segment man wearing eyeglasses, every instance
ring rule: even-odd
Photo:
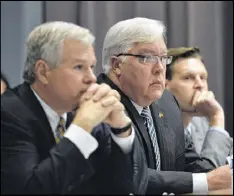
[[[119,92],[121,96],[121,101],[125,107],[127,113],[136,127],[136,134],[140,140],[146,155],[148,166],[149,185],[147,194],[161,194],[165,192],[172,193],[206,193],[210,190],[230,187],[231,177],[228,173],[231,169],[225,166],[214,170],[215,166],[205,157],[199,157],[195,151],[189,151],[185,154],[184,128],[179,107],[177,102],[171,93],[165,90],[165,79],[166,65],[172,62],[172,57],[167,55],[167,48],[165,42],[165,28],[162,22],[145,18],[134,18],[127,20],[118,22],[109,29],[104,40],[102,56],[102,63],[105,74],[100,74],[98,78],[99,83],[106,83]],[[197,172],[210,172],[208,173],[199,173]]]

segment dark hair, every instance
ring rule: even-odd
[[[7,90],[9,88],[10,88],[9,82],[8,81],[5,75],[1,72],[1,80],[3,80],[3,81],[6,85]]]
[[[172,78],[172,72],[173,64],[179,59],[184,59],[193,57],[195,58],[199,58],[203,63],[203,59],[201,55],[200,54],[200,49],[196,47],[192,47],[188,48],[184,47],[181,47],[177,48],[172,48],[168,49],[168,56],[173,56],[172,62],[171,63],[167,65],[166,74],[166,79],[171,80]]]

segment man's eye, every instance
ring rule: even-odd
[[[191,76],[187,76],[183,78],[186,80],[192,79],[192,77]]]
[[[83,66],[82,65],[78,65],[74,67],[74,69],[81,70]]]
[[[91,69],[94,70],[95,69],[95,65],[91,65]]]
[[[201,76],[200,79],[203,80],[207,80],[207,77],[205,76]]]
[[[145,56],[145,60],[148,61],[152,61],[153,57],[152,59],[152,56]]]
[[[144,63],[145,61],[145,57],[137,57],[140,63]]]
[[[139,61],[142,63],[150,63],[152,61],[152,57],[150,56],[141,56],[143,57],[139,57]]]

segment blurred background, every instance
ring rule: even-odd
[[[96,41],[95,48],[98,61],[96,74],[102,73],[101,60],[102,45],[105,34],[112,25],[121,20],[136,17],[146,17],[163,21],[167,28],[167,43],[168,47],[195,46],[201,48],[201,53],[204,58],[209,75],[208,81],[210,89],[215,93],[217,99],[224,108],[226,117],[226,128],[232,137],[233,135],[233,1],[147,1],[101,1],[97,2],[93,1],[15,1],[1,1],[1,71],[6,74],[12,87],[22,82],[22,74],[24,65],[26,48],[25,45],[25,40],[32,29],[43,22],[57,20],[71,22],[89,28],[96,37]]]

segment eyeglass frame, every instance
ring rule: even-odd
[[[165,63],[165,65],[167,65],[171,63],[173,59],[173,56],[168,56],[164,55],[166,56],[151,55],[142,55],[138,54],[124,53],[119,53],[121,54],[113,55],[117,57],[122,56],[132,56],[138,58],[143,59],[143,63],[139,61],[140,63],[144,64],[148,64],[146,63],[145,63],[145,59],[148,57],[157,57],[156,59],[157,61],[154,63],[158,63],[158,58],[159,60],[160,58],[160,62],[164,65],[164,64],[161,59],[161,58],[167,56],[165,57],[170,57],[170,59],[171,59],[169,63]]]

